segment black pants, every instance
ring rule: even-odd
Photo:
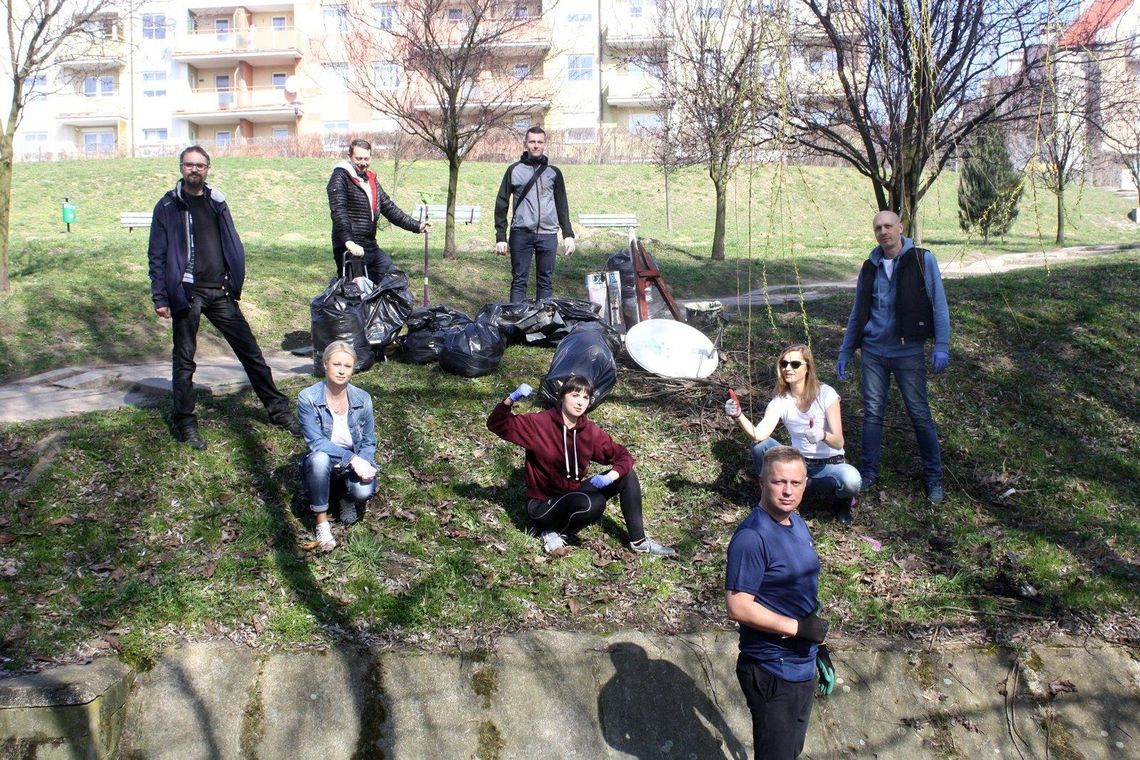
[[[631,470],[628,474],[599,491],[588,483],[583,483],[579,491],[566,493],[547,500],[529,499],[527,507],[529,516],[535,528],[541,532],[573,533],[599,520],[604,512],[606,501],[617,494],[631,541],[639,541],[645,537],[642,510],[642,495],[639,481],[635,470]]]
[[[816,685],[815,679],[801,682],[791,682],[772,674],[751,658],[741,653],[736,664],[736,675],[743,691],[752,717],[754,753],[755,760],[792,760],[800,755],[804,746]]]
[[[361,243],[365,252],[362,270],[359,256],[350,256],[350,274],[354,277],[364,274],[375,284],[379,282],[383,275],[395,270],[396,268],[393,261],[388,253],[379,248],[375,242]],[[334,252],[337,269],[337,277],[342,274],[346,251]]]
[[[510,290],[510,303],[525,302],[532,256],[535,260],[536,268],[536,299],[550,298],[553,294],[553,286],[552,281],[557,253],[557,233],[539,234],[523,229],[512,229],[509,236],[509,246],[512,269],[512,278]]]
[[[289,415],[288,400],[275,386],[270,369],[237,302],[223,288],[195,288],[190,308],[173,314],[172,386],[174,403],[173,424],[180,429],[196,424],[193,382],[197,336],[201,317],[205,316],[224,337],[241,363],[255,392],[274,420]]]

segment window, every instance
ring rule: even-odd
[[[807,62],[809,70],[815,73],[830,72],[836,70],[836,54],[834,50],[810,50],[807,55]]]
[[[89,131],[83,133],[83,137],[84,151],[89,154],[98,153],[109,153],[114,152],[116,145],[116,134],[112,131]]]
[[[647,131],[655,131],[661,129],[663,124],[661,116],[655,113],[632,113],[629,119],[629,129],[630,133],[635,133]]]
[[[376,24],[377,28],[384,30],[391,30],[396,26],[397,8],[395,4],[389,3],[381,3],[373,6],[375,12]]]
[[[115,81],[113,75],[99,75],[85,77],[83,84],[83,94],[88,97],[107,97],[115,94]]]
[[[84,32],[94,37],[108,40],[116,38],[114,18],[100,18],[87,20],[81,26]]]
[[[324,148],[330,150],[338,150],[345,147],[349,130],[349,121],[330,121],[322,123],[323,141]]]
[[[162,14],[142,14],[142,32],[143,38],[152,40],[165,39],[167,31],[166,17]]]
[[[516,4],[514,12],[514,19],[529,19],[529,10],[526,4]]]
[[[642,0],[629,0],[629,16],[632,18],[641,18],[643,14],[643,5]]]
[[[272,78],[272,86],[278,90],[284,90],[288,75],[283,72],[273,72],[271,76]]]
[[[271,135],[273,140],[287,140],[290,136],[290,131],[288,126],[271,126]]]
[[[524,79],[530,74],[530,64],[526,63],[516,63],[514,66],[514,79]]]
[[[593,54],[576,54],[568,56],[568,77],[569,81],[593,81]]]
[[[232,134],[229,130],[215,131],[215,146],[219,148],[228,147],[232,141]]]
[[[143,87],[142,93],[144,97],[164,97],[168,94],[166,88],[167,74],[165,71],[145,71],[142,73]]]
[[[47,143],[48,135],[47,131],[41,132],[28,132],[23,135],[23,142],[31,149],[38,149]]]
[[[274,31],[285,31],[287,28],[287,21],[286,17],[278,17],[276,16],[271,18],[271,29]]]
[[[713,19],[719,19],[722,15],[722,9],[720,3],[709,3],[697,7],[696,12],[698,18]]]
[[[392,62],[380,62],[373,65],[373,80],[376,88],[382,90],[394,90],[399,88],[400,82],[400,69],[399,64]]]
[[[229,40],[230,22],[228,19],[214,19],[214,29],[217,40],[224,42]]]
[[[463,19],[463,10],[456,8],[449,8],[446,15],[447,21],[450,23],[459,24]]]
[[[46,90],[48,86],[48,75],[40,74],[29,76],[26,81],[25,86],[26,100],[29,102],[37,100],[42,100],[46,98]]]
[[[167,128],[154,128],[152,129],[143,129],[143,141],[148,143],[161,142],[168,140],[168,132]]]
[[[327,33],[337,33],[347,31],[348,27],[347,6],[343,5],[336,5],[332,6],[327,6],[322,9],[324,28]]]
[[[575,11],[567,14],[567,22],[574,24],[583,24],[592,23],[593,19],[593,15],[592,11]]]
[[[513,128],[519,132],[523,133],[531,127],[533,122],[530,118],[520,118],[513,121]]]

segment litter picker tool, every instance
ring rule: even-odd
[[[429,230],[425,229],[423,232],[424,240],[423,288],[423,297],[422,306],[425,308],[429,306]],[[422,205],[423,211],[423,217],[421,220],[421,224],[427,220],[427,207]]]

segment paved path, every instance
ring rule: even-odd
[[[54,370],[0,386],[0,424],[63,417],[130,406],[147,406],[170,393],[170,360],[107,366],[74,366]],[[946,278],[982,275],[1109,254],[1122,250],[1140,248],[1140,243],[1118,245],[1069,248],[1046,252],[1014,253],[968,260],[964,257],[947,263],[941,269]],[[740,296],[718,298],[729,311],[745,308],[750,301],[754,307],[803,299],[810,301],[853,289],[855,279],[838,282],[811,282],[800,285],[776,285]],[[249,385],[240,363],[226,350],[209,350],[209,356],[199,360],[194,383],[217,393],[232,392]],[[266,350],[265,356],[276,377],[312,376],[311,358],[279,350]]]

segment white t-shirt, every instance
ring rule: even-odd
[[[347,410],[344,414],[338,414],[330,410],[332,417],[332,428],[330,439],[332,443],[345,449],[353,450],[353,440],[348,423],[348,414]]]
[[[813,430],[832,432],[826,427],[826,409],[840,398],[835,390],[827,384],[821,384],[817,397],[806,412],[800,411],[791,395],[785,394],[773,398],[768,405],[765,417],[775,412],[789,433],[792,446],[807,458],[824,459],[843,454],[843,449],[836,449],[824,443],[808,444],[804,437],[804,432],[811,426]]]

